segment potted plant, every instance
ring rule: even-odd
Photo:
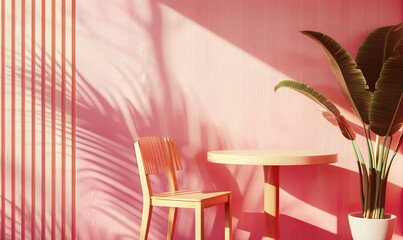
[[[328,59],[331,68],[341,88],[343,94],[349,104],[354,108],[361,123],[366,141],[367,157],[363,156],[359,146],[355,141],[356,136],[349,123],[341,114],[335,105],[322,94],[305,84],[297,81],[285,80],[278,83],[275,87],[275,91],[283,86],[297,91],[310,98],[329,112],[336,120],[341,132],[347,139],[351,140],[358,166],[362,212],[349,215],[350,226],[354,239],[377,239],[391,239],[396,221],[396,216],[389,214],[385,214],[385,205],[386,185],[392,163],[403,140],[403,134],[399,133],[403,120],[403,22],[397,25],[378,28],[371,32],[359,47],[356,60],[353,60],[349,53],[330,37],[320,32],[308,31],[301,31],[322,47]],[[356,230],[356,221],[360,221],[359,228],[366,226],[370,229]],[[396,146],[392,148],[392,140],[399,136]],[[372,224],[384,224],[385,226],[376,226]],[[377,232],[371,232],[371,230],[380,230]]]

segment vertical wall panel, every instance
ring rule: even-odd
[[[47,146],[46,137],[46,1],[42,0],[41,11],[41,175],[41,235],[42,239],[46,239],[46,185],[45,187],[46,179],[46,144]]]
[[[1,131],[1,150],[0,148],[1,154],[1,239],[5,239],[5,134],[5,77],[5,1],[2,0],[1,3],[1,74]]]
[[[35,48],[36,38],[35,34],[36,34],[35,22],[36,10],[36,6],[35,0],[31,0],[31,56],[30,54],[31,59],[31,147],[31,207],[31,219],[30,217],[31,222],[30,226],[31,230],[31,239],[35,239],[35,234],[36,218],[35,220],[36,212],[36,190],[35,192],[36,186],[36,82],[35,84],[36,78],[36,53]]]
[[[16,121],[16,112],[15,105],[16,99],[15,86],[16,88],[15,69],[16,61],[15,57],[15,53],[16,37],[15,39],[16,17],[15,15],[16,11],[15,6],[17,1],[11,1],[11,238],[15,240],[15,221],[16,223],[15,212],[15,165],[16,153],[15,155],[16,148],[15,144],[16,138],[15,139]]]
[[[1,0],[0,11],[1,15],[0,92],[0,150],[1,210],[0,239],[76,239],[75,218],[75,190],[75,110],[75,0]]]
[[[25,195],[26,191],[25,184],[25,177],[26,161],[25,157],[26,153],[25,146],[26,141],[25,140],[25,126],[26,120],[25,113],[26,109],[25,104],[26,99],[25,92],[26,85],[25,82],[26,81],[25,76],[25,57],[26,59],[25,52],[25,40],[26,42],[25,35],[25,0],[21,0],[21,239],[25,239],[25,201],[26,197]]]
[[[65,51],[66,41],[65,43],[66,35],[66,0],[62,0],[61,7],[62,16],[61,23],[61,32],[62,36],[61,37],[62,41],[61,50],[61,95],[61,127],[62,131],[61,136],[61,172],[62,170],[61,179],[61,204],[62,208],[61,213],[61,239],[64,240],[66,235],[66,207],[65,209],[66,203],[66,186],[65,188],[66,182],[66,60],[65,62],[66,55]]]
[[[72,22],[71,27],[72,25],[71,36],[71,70],[71,84],[72,88],[71,93],[71,130],[72,128],[71,135],[72,135],[71,140],[71,152],[72,150],[71,159],[71,196],[72,194],[71,201],[72,199],[71,208],[71,228],[72,238],[75,239],[76,237],[76,160],[75,162],[76,156],[76,140],[75,142],[76,136],[76,0],[71,0],[72,4],[71,5],[71,18]]]

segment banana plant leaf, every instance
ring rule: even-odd
[[[367,82],[370,91],[374,92],[376,82],[379,78],[383,65],[389,57],[396,55],[394,48],[397,44],[399,40],[403,37],[403,23],[396,25],[383,27],[376,29],[369,34],[360,46],[358,50],[356,60],[357,66],[362,72]]]
[[[311,38],[321,46],[327,55],[330,66],[338,81],[344,96],[348,102],[356,111],[361,121],[365,123],[369,124],[369,108],[373,92],[368,91],[369,88],[361,71],[356,68],[356,64],[347,51],[343,48],[333,39],[331,37],[319,32],[309,31],[303,31],[301,32]]]
[[[275,91],[282,87],[286,87],[301,93],[317,103],[321,106],[333,116],[337,121],[339,127],[342,133],[347,139],[351,140],[355,140],[356,136],[355,133],[350,126],[344,116],[342,116],[340,112],[335,105],[322,94],[305,84],[297,81],[289,80],[283,80],[276,85],[274,89]]]
[[[398,55],[389,58],[385,63],[381,72],[380,77],[375,86],[376,90],[373,96],[370,108],[370,126],[372,131],[381,136],[390,136],[400,129],[403,122],[403,56],[402,52],[403,44],[399,44],[400,48],[396,49]]]

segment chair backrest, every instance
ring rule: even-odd
[[[178,189],[176,177],[175,170],[182,170],[182,165],[177,147],[175,142],[169,138],[165,137],[151,136],[153,137],[144,137],[139,139],[135,144],[135,149],[137,160],[140,178],[143,191],[143,195],[151,196],[152,192],[150,183],[148,175],[152,174],[165,173],[167,174],[169,187],[170,191],[174,191]]]

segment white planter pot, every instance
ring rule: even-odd
[[[351,232],[354,240],[389,240],[392,238],[394,230],[396,223],[396,216],[392,214],[385,214],[385,219],[371,219],[363,218],[361,212],[357,212],[351,213],[348,216]]]

